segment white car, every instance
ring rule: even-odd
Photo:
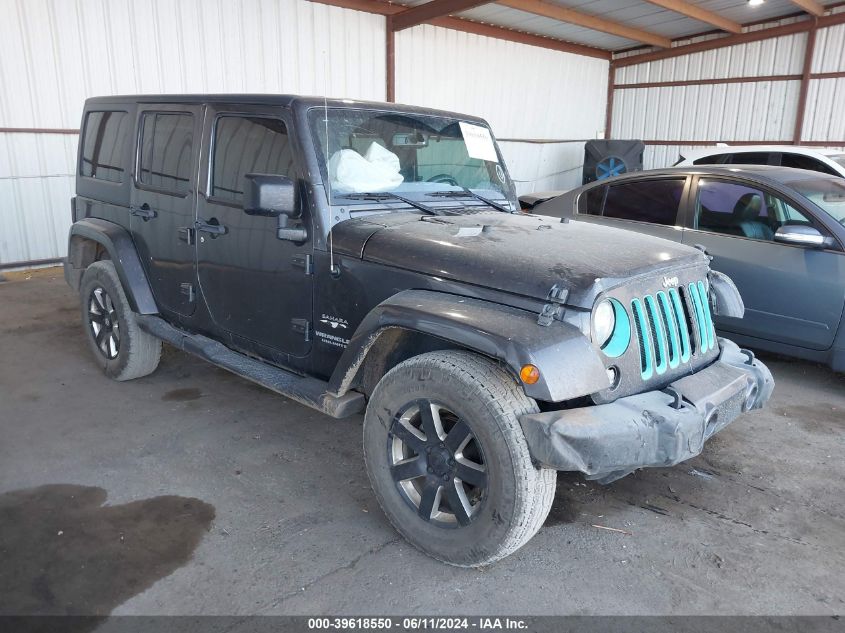
[[[845,177],[845,151],[840,150],[783,145],[730,146],[724,145],[684,151],[675,166],[742,164],[751,165],[774,165],[815,171]]]

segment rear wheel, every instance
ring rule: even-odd
[[[151,373],[158,367],[161,351],[161,342],[156,338],[140,330],[122,287],[112,261],[97,261],[87,268],[83,276],[80,291],[82,318],[89,344],[96,359],[106,375],[120,381],[141,377]]]
[[[466,351],[428,353],[401,363],[385,375],[374,390],[367,409],[364,426],[364,450],[368,473],[377,497],[388,519],[409,542],[433,557],[457,566],[477,566],[489,564],[506,556],[525,544],[539,529],[548,514],[554,496],[556,471],[533,466],[518,418],[523,414],[537,411],[537,404],[526,396],[510,375],[490,360]]]

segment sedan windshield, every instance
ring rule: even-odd
[[[838,222],[845,224],[845,179],[810,179],[787,183],[802,195],[825,211]]]
[[[405,200],[441,205],[450,200],[461,199],[474,205],[492,202],[494,207],[502,210],[517,209],[513,187],[504,169],[498,149],[488,128],[477,123],[435,116],[344,108],[314,108],[309,113],[310,125],[324,177],[329,186],[332,202],[336,204],[362,204],[375,201]]]

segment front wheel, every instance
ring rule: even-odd
[[[534,536],[547,516],[554,497],[556,471],[533,466],[518,417],[538,410],[535,402],[527,397],[511,376],[492,361],[467,351],[425,353],[397,365],[380,380],[369,402],[364,423],[364,452],[368,474],[377,498],[389,520],[410,543],[435,558],[453,565],[468,567],[490,564],[514,552]]]

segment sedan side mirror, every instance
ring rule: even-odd
[[[833,242],[832,238],[822,235],[818,230],[813,227],[804,225],[785,225],[778,228],[774,236],[774,241],[782,243],[818,249],[833,247]]]
[[[295,182],[284,175],[254,174],[244,174],[244,194],[243,209],[246,214],[258,216],[275,217],[282,215],[293,218],[299,217],[299,210]]]

